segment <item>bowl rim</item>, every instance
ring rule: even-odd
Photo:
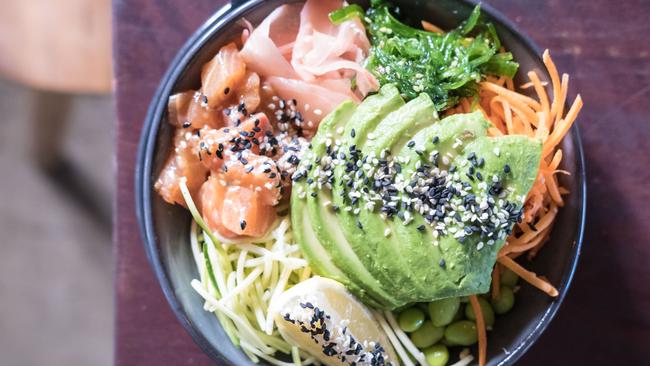
[[[164,294],[175,316],[197,345],[214,361],[225,362],[230,365],[235,365],[213,346],[203,333],[198,330],[183,309],[171,285],[170,277],[161,260],[154,228],[152,212],[152,166],[158,132],[167,106],[167,99],[173,87],[187,66],[196,55],[209,41],[215,32],[239,19],[243,13],[261,4],[264,0],[233,0],[217,10],[191,35],[173,58],[151,100],[142,126],[137,153],[135,171],[135,210],[146,255]],[[520,343],[511,350],[497,365],[512,365],[533,345],[554,318],[568,291],[575,273],[581,252],[585,229],[586,211],[586,171],[584,153],[578,126],[574,124],[570,130],[570,137],[576,152],[576,163],[577,171],[575,175],[579,192],[574,192],[578,197],[578,218],[577,222],[578,228],[570,255],[570,265],[563,274],[558,289],[559,295],[548,306],[531,330]],[[510,19],[490,5],[478,0],[456,0],[468,6],[481,5],[481,10],[511,33],[526,49],[537,57],[541,59],[541,50],[529,36],[520,30]]]

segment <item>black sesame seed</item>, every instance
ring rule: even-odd
[[[350,135],[353,139],[356,135],[355,129],[352,129],[350,133]]]
[[[440,137],[437,136],[433,137],[432,142],[433,144],[437,144],[439,142],[439,138]]]
[[[421,232],[424,232],[425,230],[425,225],[421,225],[417,227],[417,230]]]
[[[230,90],[230,87],[226,87],[223,92],[224,92],[225,95],[229,94]]]
[[[241,220],[240,223],[241,230],[245,230],[247,224],[245,220]]]
[[[415,141],[412,140],[408,142],[407,146],[410,148],[414,147],[415,145]]]
[[[182,127],[185,128],[189,128],[191,126],[191,122],[189,121],[184,121]]]
[[[510,173],[511,169],[509,165],[507,164],[505,164],[503,168],[503,171],[506,173]]]

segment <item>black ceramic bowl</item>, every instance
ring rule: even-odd
[[[136,170],[136,206],[147,255],[170,305],[181,323],[200,347],[215,361],[234,365],[254,365],[246,356],[230,342],[214,315],[203,310],[203,300],[191,288],[190,281],[198,277],[188,240],[190,219],[189,213],[180,207],[167,205],[151,188],[169,151],[172,130],[167,121],[167,100],[171,94],[188,89],[197,89],[200,81],[200,69],[227,41],[239,36],[242,28],[236,21],[244,16],[254,24],[258,23],[277,6],[288,1],[278,0],[254,0],[236,2],[221,9],[196,31],[179,52],[163,78],[149,108],[142,132]],[[558,217],[549,243],[533,262],[527,265],[530,269],[547,277],[559,289],[559,296],[553,299],[526,284],[517,297],[517,306],[489,333],[488,352],[489,365],[512,365],[539,337],[554,316],[566,294],[577,264],[583,235],[586,196],[583,153],[577,126],[574,125],[562,144],[564,157],[561,168],[572,173],[569,177],[561,176],[561,183],[571,191]],[[512,22],[486,4],[482,4],[483,13],[494,22],[503,43],[521,65],[518,77],[530,70],[535,70],[544,80],[549,79],[541,59],[541,51],[532,41],[516,29]],[[445,0],[427,1],[392,0],[401,7],[403,15],[419,19],[423,18],[443,27],[451,28],[467,17],[475,4],[475,0]]]

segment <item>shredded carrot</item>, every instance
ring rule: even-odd
[[[498,297],[500,289],[500,273],[505,267],[511,270],[533,286],[553,297],[558,296],[558,291],[548,280],[525,269],[513,259],[527,254],[528,259],[533,259],[549,240],[558,211],[564,204],[562,196],[570,192],[559,184],[556,174],[568,174],[561,166],[564,155],[559,146],[575,121],[584,104],[579,94],[566,112],[569,78],[567,74],[560,75],[547,50],[541,55],[548,74],[541,74],[539,70],[526,73],[529,80],[521,85],[517,91],[511,78],[488,76],[479,85],[477,104],[464,97],[457,106],[445,114],[465,113],[478,108],[492,125],[488,130],[488,136],[519,134],[540,140],[542,144],[542,156],[537,177],[525,200],[523,222],[517,225],[498,254],[498,262],[493,269],[491,294],[492,298]],[[485,365],[486,340],[484,320],[476,297],[471,295],[472,307],[477,315],[477,327],[479,331],[479,365]],[[432,32],[440,29],[423,21],[423,27]],[[518,92],[529,88],[526,94]]]
[[[561,120],[560,119],[560,124],[557,129],[554,129],[546,142],[545,141],[543,155],[545,156],[549,154],[552,150],[562,139],[568,131],[572,124],[575,120],[581,109],[583,105],[583,103],[580,95],[578,94],[575,100],[566,116]]]
[[[551,111],[550,109],[549,100],[545,90],[536,72],[532,71],[527,74],[532,83],[533,81],[534,88],[537,95],[540,101],[541,105],[541,112],[546,116],[550,116]],[[545,126],[549,125],[548,121],[543,121],[545,122]]]
[[[440,28],[433,24],[429,22],[422,20],[421,22],[422,28],[430,32],[437,33],[444,33],[444,31]]]
[[[550,296],[554,297],[558,296],[558,290],[549,283],[538,277],[536,274],[525,269],[508,256],[498,257],[498,262],[502,264],[506,267],[516,273],[516,274],[527,282],[548,294]]]
[[[519,88],[523,90],[528,89],[534,86],[535,85],[531,82],[527,82],[519,86]],[[548,82],[543,81],[542,80],[541,85],[544,86],[548,85]]]
[[[535,110],[539,110],[541,107],[540,103],[529,97],[506,88],[500,86],[493,83],[485,82],[481,82],[480,86],[495,93],[506,97],[511,100],[515,100],[524,104]]]
[[[470,295],[469,297],[473,311],[476,317],[476,324],[478,335],[479,363],[478,361],[479,366],[485,366],[486,362],[487,344],[487,338],[484,318],[481,307],[479,303],[476,295]]]
[[[500,295],[500,267],[498,263],[496,263],[492,272],[492,284],[491,295],[492,299],[497,299]]]

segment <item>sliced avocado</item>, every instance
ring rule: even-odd
[[[367,97],[359,106],[356,112],[346,126],[345,131],[344,140],[348,147],[353,144],[360,145],[364,144],[370,132],[373,132],[378,123],[387,115],[405,104],[404,100],[402,99],[398,90],[394,85],[389,84],[382,87],[377,94]]]
[[[394,301],[388,293],[382,291],[377,280],[371,276],[343,236],[336,216],[331,207],[326,207],[326,203],[333,201],[331,192],[323,186],[313,197],[310,193],[305,197],[308,216],[312,224],[312,228],[321,244],[342,271],[356,287],[349,286],[350,290],[354,292],[362,299],[367,302],[371,301],[378,303],[379,307],[392,307]],[[334,132],[338,132],[340,126],[346,125],[342,136],[337,136],[342,140],[354,136],[361,138],[362,134],[356,134],[355,127],[362,131],[366,131],[366,127],[373,126],[381,120],[384,116],[404,103],[397,90],[393,85],[381,89],[378,94],[368,97],[347,120],[333,128]],[[327,148],[323,145],[318,151],[312,140],[312,150],[315,156],[324,157]],[[327,125],[319,127],[318,135],[326,136],[326,133],[321,134],[321,128],[327,129]],[[294,206],[292,198],[292,211],[297,211]],[[313,262],[319,261],[315,256]],[[305,159],[306,162],[314,159]],[[337,139],[332,137],[333,142]],[[300,211],[304,215],[305,211]]]
[[[363,150],[364,154],[374,153],[378,157],[382,151],[387,149],[394,153],[399,150],[421,129],[427,127],[438,121],[438,115],[428,94],[422,94],[399,109],[386,116],[376,127],[372,132],[373,139],[369,139],[363,146]]]
[[[413,215],[413,221],[406,226],[399,218],[393,219],[387,224],[392,233],[389,239],[398,246],[398,251],[402,253],[413,253],[404,257],[407,265],[399,267],[402,272],[398,277],[410,279],[410,291],[409,296],[405,298],[411,301],[429,301],[439,297],[438,293],[443,292],[439,298],[453,296],[453,291],[444,292],[445,288],[455,289],[454,276],[440,267],[439,262],[443,257],[440,246],[433,245],[434,240],[431,227],[426,223],[422,215]],[[405,161],[403,171],[404,177],[410,177],[415,170],[418,160],[422,165],[432,152],[436,152],[440,155],[452,154],[452,158],[462,151],[462,146],[458,143],[457,138],[464,144],[480,136],[485,136],[489,125],[480,112],[469,114],[466,119],[455,115],[445,118],[439,122],[419,131],[397,154],[400,159]],[[440,169],[447,169],[449,164],[443,164],[442,159],[438,158]],[[417,229],[423,225],[423,232]]]
[[[532,139],[521,135],[510,135],[497,137],[481,137],[470,143],[464,148],[463,155],[457,157],[456,163],[462,165],[472,153],[484,161],[481,167],[474,169],[481,174],[482,180],[476,179],[468,181],[474,191],[480,191],[486,189],[479,187],[484,182],[488,190],[493,184],[493,176],[499,181],[503,193],[499,199],[515,203],[521,207],[537,176],[542,149],[541,141]],[[462,244],[468,248],[466,254],[470,258],[457,258],[463,260],[458,262],[467,274],[460,283],[460,296],[488,292],[491,279],[490,274],[498,252],[505,242],[505,238],[495,241],[489,245],[477,235],[472,235]],[[460,170],[460,174],[467,174],[470,165],[465,165]],[[448,243],[444,241],[440,245],[457,245],[457,243]],[[482,248],[477,250],[479,242],[483,242]],[[511,231],[512,224],[506,230]]]
[[[321,241],[341,270],[353,281],[366,290],[366,295],[374,299],[384,308],[393,308],[397,302],[392,295],[384,290],[381,283],[366,267],[362,259],[357,255],[359,247],[365,247],[365,243],[357,241],[350,242],[348,236],[344,234],[346,224],[350,224],[346,218],[352,214],[341,209],[336,213],[330,208],[325,208],[322,204],[318,205],[308,199],[309,213],[319,224],[316,228],[319,232]],[[340,140],[344,151],[349,151],[349,146],[361,144],[366,140],[368,134],[384,117],[404,104],[403,100],[394,86],[390,85],[381,88],[379,93],[369,97],[359,106],[349,121]],[[332,205],[342,206],[341,198],[337,190],[340,186],[335,185],[329,195]],[[345,166],[335,166],[333,172],[336,182],[340,181],[345,172]],[[318,191],[318,196],[324,196],[326,190]],[[351,223],[355,225],[356,220]]]
[[[477,111],[466,114],[456,114],[444,118],[437,124],[432,125],[421,131],[412,139],[413,143],[413,147],[401,149],[399,156],[408,160],[404,167],[405,174],[408,175],[415,169],[415,164],[433,152],[438,152],[438,167],[442,170],[448,169],[455,156],[459,154],[467,143],[481,136],[485,136],[488,129],[491,125],[484,117],[481,111]],[[443,159],[446,155],[447,159]]]
[[[294,183],[292,192],[291,205],[291,216],[293,231],[297,241],[314,271],[322,276],[334,279],[348,286],[353,286],[345,275],[332,261],[327,251],[321,244],[319,239],[314,230],[311,217],[305,214],[307,210],[307,200],[296,197],[307,190],[307,184],[305,180],[301,180]],[[310,153],[316,156],[322,156],[326,150],[325,141],[339,128],[345,125],[356,109],[356,105],[349,101],[342,104],[322,120],[317,133],[312,139]],[[311,159],[303,159],[299,168],[305,169],[310,163]]]
[[[344,104],[323,121],[309,151],[300,164],[306,178],[295,182],[292,195],[292,221],[298,242],[317,273],[341,281],[363,301],[375,307],[394,309],[409,303],[485,292],[489,288],[491,268],[495,262],[497,253],[520,214],[522,203],[535,180],[541,156],[541,143],[522,136],[486,137],[490,124],[480,112],[450,116],[438,122],[433,105],[427,96],[421,96],[405,104],[394,87],[388,85],[356,107]],[[390,166],[392,181],[384,181]],[[399,202],[397,207],[387,202]]]
[[[396,237],[388,235],[388,239],[384,234],[385,230],[390,227],[392,221],[384,219],[377,214],[377,210],[369,210],[362,207],[358,214],[344,212],[340,214],[341,225],[349,242],[358,243],[355,247],[355,251],[372,274],[381,281],[382,286],[389,292],[400,298],[409,297],[411,292],[417,290],[408,283],[413,279],[404,277],[404,268],[408,268],[407,258],[400,254],[400,243],[393,242]],[[379,123],[365,143],[359,146],[364,156],[373,157],[380,160],[382,151],[388,151],[392,154],[396,154],[403,145],[420,130],[425,127],[437,122],[437,114],[433,103],[426,94],[422,94],[388,115]],[[335,201],[339,204],[344,204],[340,194],[342,187],[335,187]],[[374,159],[365,163],[376,166]],[[388,257],[393,263],[386,262]],[[405,305],[401,301],[398,306]],[[362,229],[357,225],[361,223]]]

